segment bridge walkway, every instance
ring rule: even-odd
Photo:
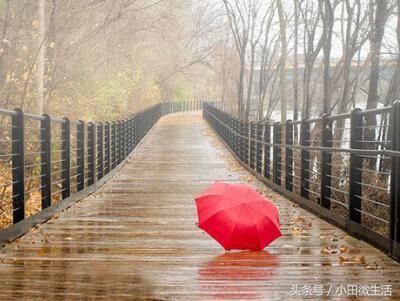
[[[339,229],[319,219],[268,189],[238,165],[203,120],[199,113],[178,113],[163,117],[150,132],[122,169],[98,191],[38,227],[0,251],[0,300],[263,300],[289,300],[303,297],[309,287],[314,298],[319,298],[319,289],[334,296],[340,288],[352,284],[376,286],[380,289],[387,289],[386,285],[392,285],[392,295],[400,295],[400,265],[378,250],[363,242],[349,236]],[[198,227],[194,197],[215,180],[234,182],[248,182],[277,204],[280,212],[283,235],[263,252],[226,252]]]

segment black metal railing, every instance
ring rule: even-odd
[[[400,102],[396,101],[393,106],[367,111],[356,109],[350,113],[293,122],[289,120],[285,124],[264,122],[245,122],[226,112],[216,103],[204,103],[203,116],[240,161],[261,180],[276,190],[318,215],[338,225],[350,233],[371,243],[385,251],[395,259],[400,261]]]
[[[16,237],[37,222],[31,221],[18,230],[9,230],[13,224],[17,224],[74,195],[89,190],[97,189],[99,182],[106,177],[124,161],[161,116],[172,113],[193,111],[202,109],[203,101],[175,101],[161,103],[133,115],[126,119],[109,122],[95,122],[72,121],[67,118],[54,118],[48,115],[39,116],[25,113],[19,109],[13,110],[0,110],[0,230],[0,243]]]

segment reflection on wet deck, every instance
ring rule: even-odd
[[[290,300],[291,285],[345,285],[349,284],[372,285],[393,285],[393,295],[399,295],[400,266],[385,255],[365,243],[352,238],[333,226],[320,220],[272,192],[256,181],[251,183],[271,197],[279,207],[284,235],[263,252],[236,252],[226,253],[210,238],[196,227],[196,210],[193,198],[215,180],[234,181],[249,181],[248,174],[237,166],[232,166],[232,158],[212,134],[198,114],[175,114],[163,118],[152,131],[123,169],[100,190],[2,250],[0,256],[0,272],[2,283],[0,290],[0,300],[235,300]]]

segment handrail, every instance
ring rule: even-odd
[[[239,161],[250,171],[261,180],[284,195],[327,220],[333,222],[354,235],[371,243],[385,251],[396,260],[400,261],[400,101],[397,101],[390,107],[367,110],[354,109],[350,114],[328,115],[317,118],[293,122],[289,120],[284,124],[267,122],[246,122],[224,111],[215,103],[204,103],[203,116]],[[372,116],[378,121],[376,125],[369,123],[367,116]],[[335,133],[345,130],[348,132],[343,139]],[[349,140],[349,146],[343,147],[343,140]]]
[[[98,183],[102,182],[118,169],[137,146],[141,140],[159,119],[163,116],[171,113],[201,110],[203,105],[203,99],[193,101],[177,101],[163,102],[136,113],[122,120],[106,122],[94,122],[74,121],[67,118],[56,118],[45,114],[41,116],[23,112],[19,109],[13,110],[0,109],[0,115],[5,116],[0,134],[6,138],[0,140],[0,169],[4,176],[11,175],[9,181],[2,187],[3,191],[11,190],[10,195],[0,195],[0,206],[10,204],[12,215],[9,219],[11,223],[7,228],[0,230],[0,245],[16,238],[24,233],[31,227],[45,220],[50,212],[62,202],[68,203],[71,198],[75,199],[86,192],[94,192],[98,187]],[[41,210],[36,216],[45,216],[39,218],[35,216],[27,218],[26,209],[26,204],[33,191],[40,191]],[[32,188],[35,177],[37,181]],[[32,126],[31,121],[37,122]]]

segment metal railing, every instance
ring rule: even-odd
[[[293,122],[289,120],[286,124],[263,122],[245,122],[226,112],[216,103],[204,103],[203,116],[230,149],[237,159],[256,176],[274,189],[321,217],[336,224],[350,233],[371,243],[383,250],[397,260],[400,260],[400,102],[396,101],[392,107],[364,111],[357,108],[349,114],[330,116]]]
[[[35,220],[36,215],[81,192],[93,192],[99,187],[99,182],[111,174],[125,160],[155,123],[164,115],[176,112],[183,112],[201,110],[203,105],[203,101],[173,101],[158,104],[122,120],[107,122],[95,122],[72,121],[67,118],[55,118],[48,115],[39,116],[25,113],[19,109],[13,110],[0,110],[0,230],[0,243],[13,239],[34,225],[48,218],[51,214]],[[11,229],[25,220],[26,224],[16,229]]]

